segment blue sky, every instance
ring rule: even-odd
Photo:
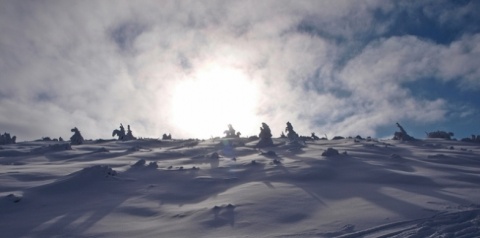
[[[396,129],[395,123],[399,121],[414,137],[423,138],[426,131],[442,130],[454,132],[458,139],[480,133],[480,3],[476,1],[392,1],[376,0],[353,1],[188,1],[78,1],[74,3],[61,1],[1,1],[0,10],[0,130],[17,135],[20,141],[44,137],[70,137],[70,128],[77,126],[87,138],[108,138],[119,123],[130,124],[139,137],[158,137],[167,131],[177,137],[198,137],[221,136],[221,130],[213,127],[210,133],[187,130],[175,118],[174,87],[199,75],[212,65],[241,74],[259,92],[241,92],[248,98],[256,98],[255,111],[215,121],[223,127],[230,122],[245,135],[258,134],[261,121],[269,124],[277,137],[284,128],[286,121],[291,121],[298,132],[307,136],[312,132],[323,135],[390,137]],[[226,110],[206,104],[204,112],[212,111],[220,115]],[[205,115],[183,114],[194,120]],[[226,95],[218,101],[233,100]],[[202,102],[202,97],[191,99]]]

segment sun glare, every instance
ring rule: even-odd
[[[233,68],[216,66],[209,66],[200,70],[191,78],[178,83],[173,94],[172,107],[172,116],[173,122],[182,133],[188,136],[199,138],[208,138],[212,136],[221,136],[223,131],[227,129],[227,124],[232,124],[236,130],[241,132],[248,129],[259,127],[259,122],[256,115],[257,93],[257,89],[255,85],[241,70]]]

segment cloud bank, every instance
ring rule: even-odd
[[[406,2],[365,0],[361,1],[153,1],[78,2],[48,1],[4,1],[0,7],[0,129],[17,135],[21,139],[36,139],[42,136],[70,136],[69,129],[76,125],[87,138],[109,138],[111,131],[121,123],[132,125],[135,135],[143,137],[157,137],[168,131],[176,137],[199,137],[220,136],[222,131],[212,131],[210,135],[189,133],[176,123],[172,114],[172,92],[178,83],[188,80],[207,64],[216,64],[242,71],[258,88],[256,115],[243,115],[258,120],[258,127],[233,125],[245,135],[257,134],[261,122],[267,122],[277,137],[284,128],[286,121],[291,121],[300,134],[310,134],[384,136],[392,134],[395,122],[402,122],[411,127],[426,130],[444,129],[469,135],[467,130],[478,133],[479,104],[480,78],[480,30],[479,3],[472,1],[438,1]],[[449,90],[444,93],[439,89],[446,85]]]

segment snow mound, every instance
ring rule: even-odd
[[[139,146],[134,146],[128,149],[130,150],[127,151],[136,152],[137,152],[141,150],[142,148]]]
[[[70,144],[66,143],[61,143],[63,144],[53,144],[32,149],[31,152],[34,153],[43,153],[54,152],[59,151],[72,150],[72,148]]]
[[[266,151],[268,152],[263,152],[260,154],[267,157],[271,157],[274,158],[278,157],[276,153],[277,152],[272,151]]]
[[[147,166],[146,161],[147,160],[141,159],[136,162],[136,163],[132,165],[132,168],[149,168],[154,169],[158,168],[158,166],[157,162],[153,162],[153,161],[148,164]]]
[[[213,220],[208,221],[203,223],[213,226],[218,227],[223,225],[228,224],[231,226],[235,225],[234,224],[235,218],[235,206],[231,204],[229,204],[225,206],[215,206],[212,208],[212,212],[214,216]]]
[[[297,139],[295,140],[293,140],[288,142],[288,146],[292,148],[290,149],[298,149],[306,146],[305,142],[303,140]]]
[[[104,147],[101,147],[101,148],[95,151],[95,152],[99,153],[104,152],[111,152],[109,150]]]
[[[1,200],[3,200],[10,203],[17,203],[21,201],[22,197],[23,196],[19,196],[14,194],[10,194],[6,196]]]
[[[91,178],[100,177],[107,177],[105,178],[116,176],[118,175],[117,171],[113,170],[111,167],[103,165],[96,165],[94,166],[85,168],[78,172],[75,176],[76,177],[87,177]]]
[[[327,148],[327,150],[325,150],[322,154],[322,156],[326,156],[327,157],[331,156],[335,156],[339,155],[339,151],[335,149],[331,148]]]
[[[209,157],[211,159],[219,159],[220,157],[218,153],[216,152],[212,153]]]
[[[402,156],[394,153],[395,154],[391,154],[390,157],[390,159],[397,160],[403,159],[402,158]]]

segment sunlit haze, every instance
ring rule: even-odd
[[[218,132],[226,130],[228,124],[232,124],[234,128],[246,135],[246,133],[257,133],[252,129],[256,129],[261,122],[256,116],[258,90],[254,83],[239,69],[227,66],[214,64],[209,64],[200,68],[190,78],[186,78],[178,82],[173,90],[172,105],[172,122],[178,129],[180,133],[184,133],[189,132],[191,136],[198,138],[208,138],[214,136],[218,136]]]

